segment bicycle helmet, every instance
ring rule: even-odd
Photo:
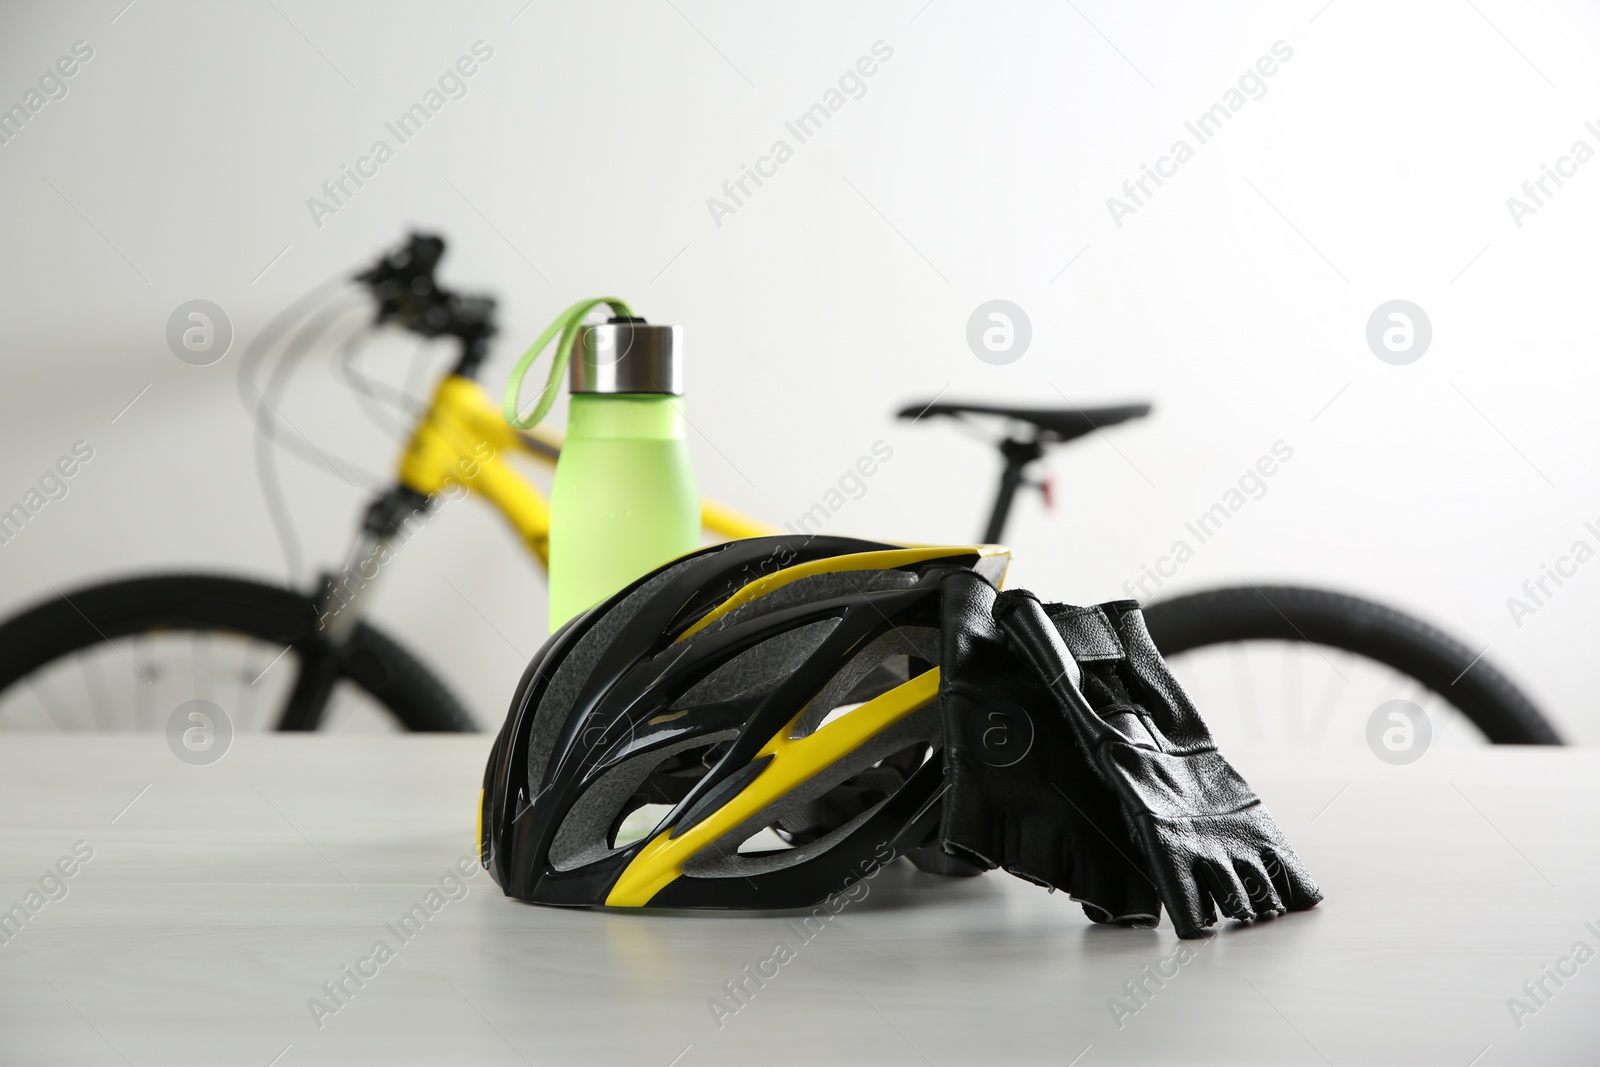
[[[479,858],[508,896],[545,904],[716,908],[790,908],[812,905],[899,855],[924,849],[939,829],[944,762],[928,757],[939,745],[940,576],[963,570],[998,585],[1010,558],[999,546],[911,546],[826,536],[776,536],[729,542],[690,553],[643,577],[557,631],[528,665],[489,759],[480,807]]]

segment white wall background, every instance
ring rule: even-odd
[[[1519,229],[1505,202],[1600,120],[1599,11],[1577,2],[1207,4],[725,3],[344,4],[108,1],[0,11],[0,103],[12,104],[79,39],[95,56],[0,154],[0,505],[9,506],[79,438],[96,457],[0,555],[0,605],[131,570],[223,568],[286,577],[251,468],[252,431],[237,395],[238,355],[267,318],[317,281],[362,263],[416,225],[448,235],[447,280],[500,295],[505,329],[485,379],[498,389],[517,354],[556,311],[581,295],[622,293],[646,316],[688,327],[694,452],[704,491],[776,521],[798,516],[880,437],[895,456],[836,520],[841,531],[918,540],[971,537],[988,500],[992,455],[944,427],[891,421],[892,408],[931,395],[1045,403],[1150,398],[1157,416],[1063,451],[1052,463],[1063,502],[1053,515],[1027,497],[1012,532],[1017,580],[1066,600],[1111,598],[1280,438],[1295,458],[1167,587],[1172,592],[1246,578],[1317,583],[1387,599],[1452,629],[1523,683],[1575,740],[1600,741],[1591,674],[1600,564],[1590,564],[1518,628],[1505,603],[1600,520],[1593,420],[1600,162],[1585,166]],[[542,581],[491,512],[467,504],[445,510],[386,579],[374,613],[443,672],[487,723],[498,720],[523,664],[545,635]],[[337,214],[315,226],[305,203],[479,39],[494,49],[462,100],[451,102]],[[1251,102],[1135,215],[1114,226],[1105,203],[1280,40],[1294,51]],[[893,59],[736,214],[715,225],[706,200],[755,159],[879,40]],[[392,448],[364,424],[325,356],[312,360],[284,410],[320,446],[382,471]],[[341,555],[363,498],[340,478],[288,461],[291,497],[312,560]],[[239,338],[227,359],[206,369],[179,363],[163,341],[168,314],[194,297],[225,307]],[[997,296],[1025,307],[1035,334],[1026,357],[1006,367],[979,362],[963,340],[969,313]],[[1368,315],[1392,297],[1416,301],[1434,324],[1431,350],[1409,367],[1380,363],[1364,342]],[[371,360],[403,362],[411,347],[398,341]]]

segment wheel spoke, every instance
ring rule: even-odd
[[[1341,693],[1349,686],[1348,674],[1355,672],[1351,662],[1354,658],[1350,653],[1336,653],[1345,661],[1346,671],[1330,671],[1320,706],[1308,726],[1306,740],[1308,744],[1321,744],[1328,726],[1335,714]]]
[[[1248,737],[1252,742],[1261,740],[1260,722],[1254,689],[1251,679],[1249,644],[1243,642],[1232,642],[1229,646],[1235,686],[1237,706],[1246,724]]]
[[[1286,644],[1283,653],[1283,674],[1285,685],[1285,729],[1291,741],[1303,740],[1306,728],[1306,710],[1303,700],[1303,680],[1304,650]]]
[[[233,675],[235,688],[238,694],[236,702],[238,707],[236,719],[236,728],[253,729],[255,724],[255,695],[250,685],[251,680],[255,675],[250,671],[251,658],[249,645],[243,642],[238,642],[237,664]]]
[[[192,641],[194,654],[197,683],[192,697],[214,701],[215,694],[208,651],[211,631],[195,631]]]
[[[89,704],[98,730],[104,731],[112,729],[104,703],[102,688],[99,684],[98,672],[90,669],[96,662],[92,656],[86,655],[79,659],[80,671],[89,700]]]
[[[130,677],[130,687],[133,691],[132,702],[135,709],[135,728],[141,730],[151,728],[150,724],[153,717],[153,707],[154,695],[151,691],[153,683],[142,683],[135,677]],[[151,672],[155,669],[146,658],[146,675],[152,677]]]
[[[30,678],[27,682],[27,688],[34,696],[36,700],[59,729],[65,732],[71,728],[65,723],[73,717],[69,715],[63,715],[62,711],[54,701],[47,698],[46,694],[36,682],[35,680]]]

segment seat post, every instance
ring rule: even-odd
[[[1008,436],[1000,442],[999,449],[1004,459],[1004,465],[996,498],[982,539],[986,543],[1000,543],[1018,489],[1022,484],[1026,468],[1042,456],[1044,450],[1037,435],[1027,441]]]

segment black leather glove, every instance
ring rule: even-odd
[[[1029,592],[1017,590],[999,594],[993,613],[1016,650],[1031,666],[1036,679],[1049,690],[1099,778],[1116,793],[1124,820],[1181,938],[1199,938],[1217,918],[1212,901],[1231,918],[1250,919],[1310,908],[1321,900],[1320,892],[1257,795],[1219,753],[1204,722],[1163,661],[1148,634],[1136,602],[1120,601],[1089,608],[1042,604]]]
[[[1068,893],[1094,921],[1153,926],[1158,921],[1160,904],[1152,878],[1141,868],[1117,797],[1089,767],[1048,691],[1037,683],[1027,665],[1011,651],[992,614],[996,592],[985,580],[965,570],[942,579],[941,707],[944,723],[946,781],[940,840],[943,851],[988,869],[998,866],[1023,879]]]

